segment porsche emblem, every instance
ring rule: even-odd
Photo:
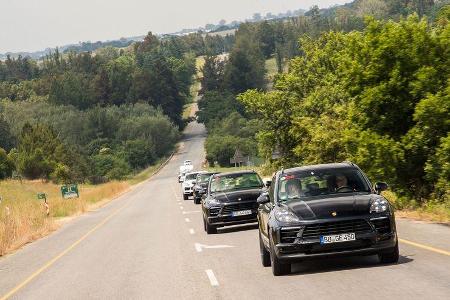
[[[238,197],[238,201],[241,201],[243,199],[239,198]]]
[[[334,217],[338,216],[337,215],[337,212],[333,212],[330,214]]]

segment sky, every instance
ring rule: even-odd
[[[350,0],[181,0],[11,0],[0,0],[0,53],[8,52],[31,51],[43,50],[48,47],[54,47],[86,41],[110,40],[125,37],[144,35],[150,31],[157,33],[170,33],[186,28],[195,28],[209,23],[216,24],[223,18],[228,22],[250,18],[255,13],[260,13],[264,16],[267,12],[278,13],[301,8],[308,9],[315,4],[322,8],[352,1]]]

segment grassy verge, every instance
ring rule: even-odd
[[[121,181],[114,181],[99,185],[91,185],[85,184],[79,185],[80,198],[68,199],[62,199],[60,190],[60,186],[50,182],[45,182],[37,180],[33,181],[25,180],[21,182],[17,180],[10,180],[0,181],[0,195],[3,199],[0,204],[0,256],[4,255],[11,251],[16,249],[27,243],[46,235],[58,227],[58,220],[64,217],[73,216],[86,212],[91,208],[97,207],[109,201],[120,194],[129,190],[132,186],[149,178],[167,159],[167,157],[158,161],[155,165],[148,168],[127,180]],[[49,207],[49,216],[46,215],[46,209],[43,201],[37,199],[37,193],[46,193]]]

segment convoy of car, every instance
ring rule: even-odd
[[[276,171],[271,180],[264,184],[259,175],[253,170],[219,173],[196,171],[187,172],[182,187],[184,200],[193,195],[195,204],[201,203],[204,228],[207,234],[216,234],[219,227],[255,222],[258,222],[260,253],[263,267],[271,266],[273,274],[277,276],[290,273],[292,263],[312,259],[335,256],[378,255],[380,263],[396,263],[399,258],[399,253],[394,212],[392,206],[380,193],[389,187],[384,181],[372,185],[368,178],[358,166],[350,162],[328,164],[310,165]]]

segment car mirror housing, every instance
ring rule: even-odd
[[[265,187],[269,188],[270,187],[272,182],[270,181],[272,180],[267,180],[265,183]]]
[[[257,203],[260,204],[264,204],[269,202],[270,200],[267,193],[264,193],[260,195],[257,199]]]
[[[388,184],[385,182],[377,182],[374,187],[374,191],[375,190],[377,194],[379,194],[383,191],[387,190],[388,188]]]

